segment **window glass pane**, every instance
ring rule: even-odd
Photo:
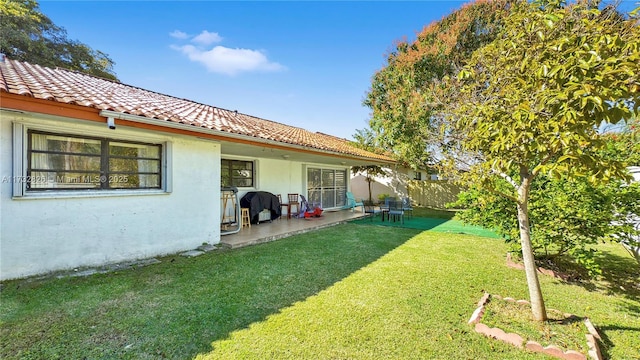
[[[336,206],[342,206],[346,205],[346,187],[337,187],[335,190],[336,202]]]
[[[310,204],[322,204],[321,194],[321,190],[319,189],[309,189],[308,191],[308,195],[307,199]],[[320,206],[323,207],[325,206]]]
[[[307,187],[310,191],[314,189],[319,189],[321,186],[321,171],[320,169],[308,168],[307,173]],[[311,197],[311,193],[309,193],[309,197]]]
[[[114,189],[141,188],[160,188],[160,183],[161,161],[160,163],[161,150],[161,146],[157,145],[123,143],[111,141],[109,144],[109,150],[108,183],[108,187]]]
[[[233,164],[233,170],[236,171],[247,171],[252,172],[253,163],[252,162],[240,161],[234,161]]]
[[[29,140],[27,178],[27,188],[31,190],[66,189],[97,189],[138,188],[161,188],[161,168],[162,146],[154,144],[136,144],[113,141],[109,139],[89,139],[72,136],[44,134],[29,131]]]
[[[63,173],[47,172],[40,172],[34,171],[29,177],[29,189],[99,189],[101,185],[100,177],[100,173],[71,173],[67,172]]]
[[[345,187],[346,185],[346,171],[342,170],[336,170],[335,173],[335,185],[338,186]]]
[[[347,170],[321,169],[307,168],[307,192],[308,198],[314,202],[319,203],[325,208],[339,207],[346,205],[346,196],[347,174]]]
[[[254,165],[252,161],[228,160],[221,160],[221,186],[250,187],[254,187],[254,174],[253,169]]]
[[[322,186],[325,187],[330,186],[334,186],[335,183],[334,178],[334,171],[332,170],[322,170]]]
[[[232,186],[231,185],[231,177],[230,172],[231,164],[229,160],[224,160],[224,158],[221,162],[221,186],[226,187]]]
[[[335,207],[334,190],[332,189],[323,189],[322,192],[322,201],[321,203],[323,208],[328,208]]]
[[[31,153],[31,168],[39,170],[49,170],[82,171],[82,170],[89,171],[100,171],[101,158],[98,156],[70,155],[64,155],[52,153]]]
[[[138,144],[123,143],[113,142],[109,142],[109,154],[115,156],[131,157],[142,158],[147,158],[160,159],[160,146],[156,145]]]
[[[149,173],[160,173],[160,160],[141,160],[133,159],[111,158],[109,161],[109,171],[113,173],[114,172],[119,172],[130,173],[134,172]]]
[[[239,187],[251,187],[252,185],[252,179],[247,179],[235,178],[233,182],[234,186]]]
[[[236,169],[234,170],[233,171],[233,177],[236,178],[241,178],[243,179],[252,178],[252,171],[247,169],[242,169],[240,170]]]
[[[58,152],[74,153],[93,154],[99,155],[101,152],[101,141],[94,139],[86,139],[53,135],[43,134],[31,134],[31,142],[32,150]]]
[[[109,187],[113,189],[140,188],[160,188],[160,175],[129,174],[112,174],[108,177],[109,183]]]

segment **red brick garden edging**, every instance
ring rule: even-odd
[[[536,341],[525,341],[520,335],[513,333],[508,333],[496,327],[492,328],[480,322],[484,313],[486,304],[491,297],[506,301],[530,305],[529,301],[525,300],[517,300],[507,297],[503,298],[498,295],[492,295],[486,292],[478,303],[476,308],[467,324],[471,325],[475,324],[475,331],[488,337],[496,339],[533,352],[539,352],[562,359],[569,360],[587,360],[587,355],[574,350],[570,350],[564,351],[557,346],[551,345],[544,347]],[[586,337],[588,348],[588,357],[593,360],[602,360],[602,356],[597,343],[601,338],[597,331],[588,318],[585,318],[584,322],[589,332]],[[568,317],[572,314],[564,314]]]

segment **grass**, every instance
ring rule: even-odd
[[[467,321],[484,291],[521,299],[527,297],[524,272],[506,267],[503,259],[508,247],[501,241],[483,237],[348,223],[269,243],[241,249],[209,253],[195,258],[167,257],[159,264],[127,271],[76,278],[5,282],[0,296],[0,359],[185,359],[197,357],[204,359],[299,359],[303,358],[396,359],[539,359],[540,355],[527,353],[475,333]],[[605,269],[605,281],[591,284],[568,284],[542,275],[541,282],[548,307],[590,318],[602,334],[604,354],[611,359],[640,359],[640,301],[632,287],[640,277],[633,259],[620,246],[604,245],[600,259]]]
[[[460,221],[452,219],[454,213],[444,210],[436,210],[423,208],[419,208],[413,211],[416,212],[410,216],[406,213],[403,221],[382,221],[380,216],[369,216],[365,218],[353,221],[354,223],[361,224],[377,225],[422,230],[428,230],[445,233],[475,235],[485,237],[490,237],[500,239],[501,237],[494,232],[478,226],[474,226],[465,224]]]
[[[491,298],[490,302],[485,306],[485,313],[480,321],[490,327],[498,327],[508,333],[516,333],[523,337],[524,341],[533,340],[544,346],[552,345],[559,346],[563,351],[574,350],[587,354],[588,348],[584,335],[589,334],[583,318],[573,315],[569,315],[555,309],[547,309],[548,320],[543,322],[534,321],[530,305],[505,301],[501,299]]]
[[[422,207],[416,207],[413,211],[413,215],[417,217],[428,218],[445,219],[449,220],[453,218],[455,214],[455,211],[448,210],[442,209],[437,209]]]

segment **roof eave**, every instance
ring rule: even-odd
[[[321,154],[371,162],[378,162],[382,164],[392,164],[396,161],[379,159],[340,152],[324,150],[311,147],[287,143],[241,134],[237,134],[193,125],[178,123],[166,120],[155,119],[136,115],[109,110],[101,110],[99,115],[103,117],[129,121],[149,125],[204,134],[215,136],[215,137],[227,139],[232,142],[249,142],[268,146],[272,146],[301,151]]]

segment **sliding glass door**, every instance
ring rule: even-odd
[[[319,205],[324,209],[340,207],[346,205],[347,175],[347,170],[326,169],[309,167],[307,170],[307,195],[309,203]]]

